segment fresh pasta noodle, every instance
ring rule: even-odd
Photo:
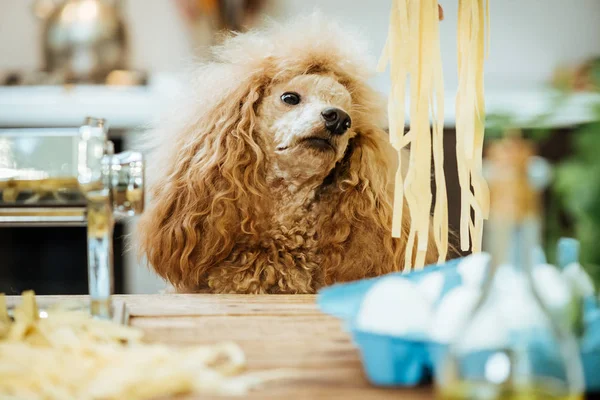
[[[108,321],[94,319],[88,312],[70,310],[60,306],[50,307],[45,318],[40,319],[34,293],[29,291],[23,293],[21,305],[14,310],[14,322],[8,316],[4,295],[0,294],[0,398],[57,400],[70,399],[145,399],[184,394],[205,394],[240,395],[267,381],[291,376],[291,372],[279,371],[269,371],[250,373],[242,373],[246,365],[245,355],[241,348],[233,343],[219,343],[214,345],[177,348],[144,342],[142,330]]]
[[[428,245],[430,211],[433,195],[431,191],[431,160],[433,147],[436,182],[444,182],[436,186],[436,206],[434,210],[434,237],[440,253],[440,260],[445,260],[447,244],[447,212],[442,148],[444,111],[443,106],[443,84],[438,30],[439,16],[437,0],[412,1],[408,0],[394,0],[392,8],[388,38],[379,69],[384,69],[389,59],[392,79],[392,86],[388,103],[390,138],[391,144],[397,150],[400,159],[404,147],[410,144],[411,148],[408,171],[404,180],[400,168],[396,173],[392,235],[399,238],[402,233],[402,213],[404,201],[406,201],[410,215],[411,224],[406,247],[405,260],[405,269],[411,269],[413,258],[417,267],[423,266]],[[410,77],[410,132],[404,136],[406,82]],[[430,126],[430,116],[435,115],[432,130]],[[416,240],[417,255],[413,255]]]
[[[486,55],[486,41],[489,36],[489,0],[459,0],[458,33],[458,62],[459,84],[456,101],[456,132],[457,142],[456,146],[459,181],[461,188],[461,207],[460,236],[461,250],[466,251],[470,248],[475,252],[481,251],[481,245],[483,229],[483,220],[487,218],[489,211],[489,191],[482,172],[482,157],[484,133],[485,109],[483,73],[483,62]],[[475,216],[471,222],[471,210]]]
[[[405,201],[410,215],[410,224],[405,251],[405,271],[414,267],[422,268],[426,258],[430,229],[439,255],[439,264],[446,259],[448,248],[448,206],[444,168],[443,129],[444,125],[444,86],[439,35],[439,23],[442,13],[437,0],[393,0],[388,36],[378,68],[382,72],[389,62],[392,83],[388,103],[390,142],[397,151],[401,166],[403,149],[410,144],[409,168],[404,178],[399,167],[395,179],[394,206],[392,236],[398,238],[402,236],[403,207]],[[461,248],[468,248],[472,240],[474,252],[480,250],[482,221],[487,215],[489,196],[487,186],[481,174],[484,118],[483,81],[483,62],[488,13],[487,0],[459,0],[459,88],[456,100],[457,116],[457,150],[459,177],[461,188]],[[410,131],[404,135],[407,80],[410,84]],[[432,224],[431,215],[433,196],[431,188],[432,162],[435,187],[435,199]],[[476,218],[471,221],[471,208]]]

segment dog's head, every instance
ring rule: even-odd
[[[188,85],[192,90],[188,109],[170,114],[152,134],[154,147],[150,156],[152,167],[148,172],[151,202],[139,224],[140,249],[159,273],[178,287],[201,283],[207,269],[229,255],[240,235],[259,237],[265,209],[269,208],[271,178],[302,179],[336,175],[334,182],[344,194],[337,217],[355,221],[364,218],[375,219],[384,229],[391,218],[388,179],[395,166],[389,164],[386,133],[379,127],[385,122],[385,107],[382,98],[366,83],[373,66],[357,39],[327,19],[313,15],[282,26],[275,25],[268,28],[231,37],[214,50],[214,59],[198,67]]]
[[[271,154],[272,164],[270,173],[282,178],[304,180],[314,176],[325,175],[334,168],[335,164],[343,158],[351,138],[355,137],[356,133],[352,128],[352,109],[353,99],[348,89],[332,74],[306,74],[296,76],[271,86],[265,92],[257,111],[258,129],[266,145],[264,150]]]

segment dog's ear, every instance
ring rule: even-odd
[[[340,202],[331,218],[332,229],[347,232],[347,237],[337,238],[345,242],[357,240],[362,241],[361,236],[367,236],[372,240],[384,244],[378,254],[357,254],[352,257],[357,262],[348,262],[347,256],[345,262],[330,266],[326,281],[351,280],[397,270],[401,267],[395,262],[400,258],[398,254],[403,247],[397,246],[391,235],[391,227],[393,184],[393,175],[389,175],[395,166],[395,158],[386,141],[385,132],[375,126],[357,127],[357,135],[351,140],[346,154],[336,171],[337,176],[334,181],[340,191]],[[346,247],[351,250],[354,246],[350,244]],[[344,226],[348,229],[338,229]]]
[[[398,163],[397,155],[387,140],[387,134],[376,126],[359,127],[357,136],[353,139],[344,160],[339,169],[336,181],[341,192],[340,203],[336,208],[336,213],[331,216],[331,239],[339,241],[333,245],[343,245],[342,241],[362,241],[366,237],[383,245],[376,254],[354,254],[344,257],[344,262],[329,266],[326,275],[327,282],[352,280],[368,276],[374,276],[396,271],[403,270],[407,240],[410,226],[410,214],[404,201],[401,239],[392,238],[392,207],[394,176]],[[435,262],[437,255],[432,235],[430,236],[427,263]],[[344,236],[336,235],[332,232],[347,232]],[[342,260],[342,257],[330,257],[331,260]],[[405,160],[401,161],[405,170]],[[347,246],[351,252],[353,246]]]
[[[383,242],[392,259],[387,271],[377,271],[378,274],[394,271],[403,270],[405,265],[405,258],[409,236],[411,215],[405,198],[403,202],[403,206],[400,238],[392,238],[391,228],[392,224],[395,175],[399,167],[402,175],[406,177],[409,165],[410,151],[403,148],[400,160],[396,151],[389,143],[388,134],[375,127],[361,135],[363,140],[359,145],[362,156],[359,160],[355,160],[359,165],[363,180],[370,183],[371,190],[378,195],[375,196],[379,205],[376,221],[377,225],[382,224],[381,230],[384,234]],[[428,249],[426,255],[425,264],[436,263],[438,254],[431,226],[429,232]],[[415,240],[411,258],[411,265],[415,265],[417,252]],[[386,202],[381,201],[384,197],[391,200]]]
[[[151,201],[138,226],[138,237],[140,252],[160,275],[180,290],[192,290],[201,289],[205,281],[205,273],[212,266],[223,260],[233,248],[239,232],[248,235],[257,235],[257,230],[255,213],[260,212],[262,194],[266,189],[262,172],[264,155],[259,139],[255,131],[256,119],[255,110],[261,95],[263,84],[260,74],[243,73],[229,75],[226,80],[221,77],[223,85],[230,85],[230,89],[203,94],[214,97],[211,107],[202,110],[170,138],[171,145],[156,149],[155,153],[168,152],[160,166],[163,170],[155,170],[154,182],[150,189]],[[226,66],[215,66],[215,69],[222,69]]]

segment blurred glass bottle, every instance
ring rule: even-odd
[[[540,242],[540,186],[543,176],[535,166],[534,148],[526,141],[515,136],[496,142],[490,146],[487,162],[491,199],[490,217],[486,225],[485,246],[491,257],[490,275],[484,287],[482,296],[465,327],[451,346],[437,378],[438,398],[450,400],[468,399],[481,400],[582,399],[584,390],[583,373],[576,338],[566,325],[555,320],[543,304],[534,286],[531,272],[533,250]]]

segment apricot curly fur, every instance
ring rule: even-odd
[[[200,66],[191,85],[195,96],[188,111],[174,112],[172,118],[152,133],[154,147],[149,158],[155,165],[148,175],[152,178],[150,193],[151,200],[138,225],[137,238],[140,251],[159,275],[168,281],[180,292],[206,291],[218,293],[313,293],[324,285],[379,275],[403,269],[405,239],[391,238],[392,186],[396,162],[382,127],[385,119],[382,97],[366,83],[372,67],[357,41],[337,26],[315,15],[281,26],[273,24],[267,28],[231,37],[214,49],[214,59]],[[270,155],[258,127],[260,123],[257,111],[263,97],[273,85],[303,74],[319,74],[332,76],[348,90],[352,98],[352,127],[356,134],[350,141],[344,155],[319,186],[310,200],[290,212],[283,223],[274,214],[284,211],[275,196],[281,183],[267,182]],[[435,262],[437,255],[432,247],[427,261]]]

